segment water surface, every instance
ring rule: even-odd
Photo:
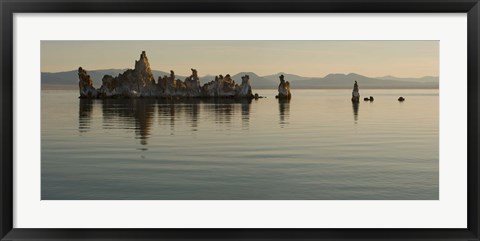
[[[266,99],[248,101],[230,100],[195,100],[173,101],[152,99],[108,100],[92,100],[78,99],[78,91],[62,90],[42,90],[41,143],[42,147],[41,180],[42,200],[312,200],[430,200],[439,198],[438,164],[439,148],[438,90],[361,90],[362,97],[372,95],[376,101],[352,104],[350,100],[351,90],[294,90],[291,101],[277,101],[274,90],[258,90]],[[406,96],[406,101],[401,103],[396,100],[400,96]]]

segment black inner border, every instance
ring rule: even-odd
[[[0,135],[0,215],[0,240],[212,240],[421,240],[479,240],[479,165],[479,105],[480,101],[479,70],[479,0],[297,0],[138,0],[71,0],[0,0],[1,24],[1,38],[0,42],[2,55],[0,67],[1,78],[0,85],[0,118],[1,122]],[[468,200],[467,204],[468,214],[467,229],[13,229],[13,102],[13,13],[43,13],[155,13],[159,12],[180,13],[348,13],[451,13],[456,12],[467,13],[468,35],[467,39],[468,55],[468,161]]]

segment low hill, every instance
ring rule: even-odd
[[[273,81],[276,82],[280,81],[279,80],[279,76],[283,74],[286,80],[291,80],[295,81],[300,80],[307,80],[312,78],[310,77],[303,77],[298,75],[285,73],[283,72],[279,72],[279,73],[271,75],[264,76],[262,77]]]
[[[435,88],[439,88],[439,77],[427,76],[419,78],[400,78],[392,76],[376,77],[369,77],[353,73],[347,74],[329,74],[323,77],[303,77],[295,74],[281,73],[264,76],[260,76],[252,72],[241,72],[231,76],[237,83],[241,84],[241,76],[246,74],[249,75],[251,84],[253,89],[272,89],[277,88],[279,81],[278,75],[284,74],[285,79],[291,83],[291,88],[303,89],[308,88],[351,88],[356,80],[361,88]],[[47,86],[57,86],[54,88],[61,88],[63,85],[66,88],[71,88],[78,85],[78,77],[77,70],[52,73],[45,72],[41,73],[41,77],[42,87]],[[106,69],[104,70],[94,70],[88,71],[94,82],[94,87],[101,87],[101,80],[105,74],[115,76],[123,72],[127,69]],[[201,85],[215,79],[214,75],[207,75],[200,78]],[[156,70],[152,70],[156,81],[159,76],[169,75],[169,72]],[[175,78],[185,80],[186,76],[177,75]]]
[[[41,79],[42,85],[58,85],[56,86],[65,85],[78,85],[78,70],[71,70],[73,71],[57,72],[53,73],[49,72],[41,72]],[[87,70],[92,79],[94,83],[94,86],[99,87],[101,86],[101,81],[104,75],[110,75],[115,77],[127,70],[128,69],[106,69],[104,70]],[[159,76],[170,75],[170,73],[164,71],[152,70],[155,80],[157,80]],[[183,80],[187,77],[184,76],[176,76],[176,78]]]
[[[361,88],[373,88],[377,89],[388,88],[438,88],[439,84],[437,76],[437,81],[432,81],[428,82],[422,81],[415,81],[414,79],[402,80],[393,80],[373,78],[353,73],[348,74],[330,74],[322,78],[312,78],[305,80],[291,80],[291,86],[295,86],[295,88],[351,88],[356,80]]]
[[[278,78],[277,76],[277,80],[271,80],[267,78],[259,76],[256,74],[252,72],[241,72],[239,73],[232,76],[232,77],[236,82],[240,84],[242,80],[241,77],[245,75],[249,75],[249,80],[252,87],[254,89],[258,88],[259,89],[264,89],[269,88],[267,89],[276,88],[278,85]]]

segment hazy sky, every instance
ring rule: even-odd
[[[41,72],[54,72],[74,70],[81,66],[87,70],[118,68],[133,68],[142,50],[146,51],[152,69],[165,71],[174,70],[177,75],[191,75],[190,68],[196,68],[201,76],[209,74],[215,75],[222,74],[235,74],[239,72],[254,72],[260,75],[268,75],[282,72],[311,77],[322,77],[331,73],[356,73],[372,77],[391,75],[399,77],[439,76],[439,41],[281,41],[277,40],[267,41],[183,41],[41,41]]]

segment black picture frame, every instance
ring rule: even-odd
[[[1,240],[152,240],[361,240],[479,240],[479,149],[479,105],[480,101],[479,68],[479,26],[480,5],[478,0],[305,0],[142,0],[72,0],[0,0],[1,22],[1,48],[2,56],[0,68],[1,77],[0,86],[0,116],[1,120],[0,137],[1,170],[0,187],[0,236]],[[413,13],[461,12],[467,13],[468,37],[468,179],[468,228],[464,229],[23,229],[13,228],[13,139],[13,122],[13,13],[46,13],[80,13],[85,12],[108,13],[133,13],[170,12],[193,13],[200,12],[219,13],[247,12],[264,13],[286,12],[305,13]]]

